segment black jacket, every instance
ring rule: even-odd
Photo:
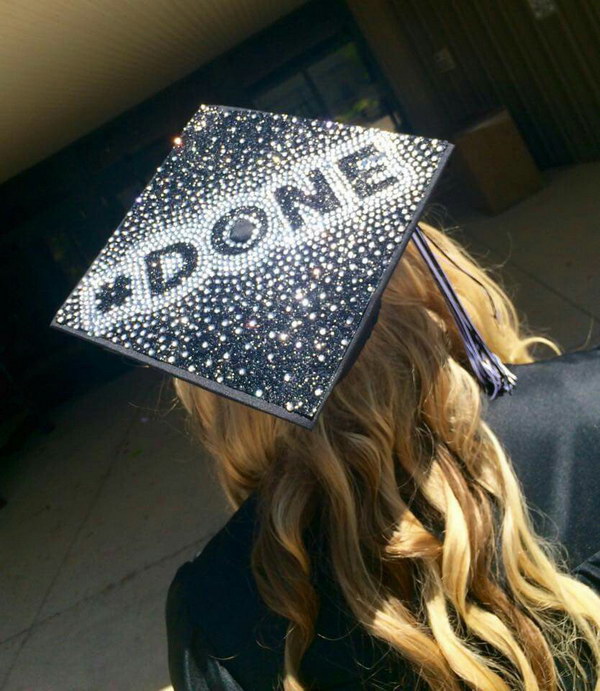
[[[600,592],[600,524],[598,506],[600,490],[600,346],[592,350],[570,354],[537,363],[512,367],[520,378],[513,394],[487,403],[485,417],[510,454],[540,533],[559,540],[567,549],[573,574]],[[168,591],[166,613],[170,677],[175,691],[269,691],[277,687],[283,664],[283,642],[287,621],[269,611],[260,598],[249,566],[255,520],[255,499],[251,496],[197,556],[179,567]],[[423,689],[411,670],[397,656],[386,654],[385,646],[356,627],[333,580],[321,569],[315,576],[320,603],[316,637],[302,661],[301,675],[316,689],[356,690],[361,689]]]

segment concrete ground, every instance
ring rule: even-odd
[[[205,541],[227,518],[226,504],[213,479],[211,463],[186,434],[181,412],[169,409],[172,395],[157,372],[135,366],[130,373],[54,410],[55,431],[31,439],[18,455],[0,464],[0,488],[9,502],[0,514],[0,691],[158,691],[169,687],[164,622],[164,606],[167,587],[177,567],[200,550]],[[494,218],[461,212],[462,235],[472,251],[489,264],[502,265],[499,273],[532,325],[557,339],[568,351],[600,343],[600,276],[598,269],[600,247],[600,164],[588,164],[546,173],[547,185],[541,192]],[[455,218],[448,215],[445,224],[455,225]]]
[[[553,338],[566,350],[585,349],[600,343],[600,200],[598,192],[600,181],[600,163],[589,163],[567,168],[550,170],[544,173],[545,186],[542,190],[497,216],[489,217],[464,209],[445,214],[444,227],[459,224],[456,234],[484,265],[496,269],[495,277],[500,279],[532,329]]]

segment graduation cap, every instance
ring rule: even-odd
[[[439,284],[456,319],[475,375],[492,398],[512,388],[515,378],[487,348],[463,308],[416,224],[453,147],[447,141],[280,114],[202,105],[186,125],[175,145],[53,320],[51,325],[222,395],[312,429],[330,392],[354,361],[375,322],[382,293],[409,240],[413,239]]]

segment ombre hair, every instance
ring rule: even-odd
[[[314,637],[319,601],[311,580],[313,566],[305,538],[308,526],[317,518],[326,542],[330,568],[353,615],[365,630],[407,661],[432,689],[457,690],[462,687],[499,691],[511,690],[600,689],[600,596],[568,573],[561,546],[536,534],[523,493],[507,453],[484,419],[486,401],[469,369],[462,342],[442,296],[414,245],[410,241],[383,295],[378,321],[352,369],[336,386],[311,431],[176,379],[175,387],[207,450],[216,460],[218,476],[231,505],[236,508],[253,492],[258,496],[259,527],[252,553],[252,571],[265,604],[289,622],[285,645],[284,690],[304,690],[300,661]],[[527,334],[508,295],[455,239],[427,224],[420,224],[467,311],[490,348],[505,363],[530,363],[538,345],[560,352],[550,339]],[[486,656],[481,643],[500,653]]]

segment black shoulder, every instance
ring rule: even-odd
[[[170,585],[165,609],[168,651],[168,666],[170,679],[174,691],[243,691],[241,686],[237,683],[215,655],[202,628],[192,621],[187,594],[188,585],[186,579],[188,571],[180,569]]]
[[[249,571],[254,532],[256,525],[256,499],[252,495],[240,507],[227,522],[206,544],[200,552],[179,567],[171,583],[169,592],[178,593],[180,598],[185,597],[194,623],[205,623],[213,603],[222,601],[225,607],[239,593],[241,597],[250,595],[247,589],[248,583],[246,576]]]
[[[262,600],[251,571],[251,554],[256,525],[256,499],[252,495],[196,556],[179,567],[170,585],[167,597],[166,611],[170,674],[175,680],[190,670],[189,660],[203,660],[207,653],[218,667],[215,673],[227,671],[243,688],[256,689],[270,688],[279,671],[286,625],[285,621],[270,612]],[[222,689],[221,685],[207,688]]]
[[[600,551],[599,551],[577,566],[573,571],[573,575],[577,578],[596,591],[600,596]]]
[[[589,396],[592,391],[600,381],[600,344],[592,349],[572,352],[531,363],[520,365],[509,365],[510,369],[514,371],[518,378],[517,384],[512,394],[503,396],[494,401],[490,402],[489,411],[492,415],[522,398],[543,394],[548,401],[563,402],[568,402],[571,398],[578,399],[583,395]],[[600,406],[600,399],[595,396],[591,397],[595,399],[596,409]]]
[[[491,401],[484,401],[484,416],[496,433],[503,439],[510,440],[510,445],[518,450],[521,442],[528,444],[527,440],[545,436],[548,431],[575,425],[579,427],[586,425],[600,433],[600,346],[590,350],[574,352],[530,364],[510,366],[519,379],[512,393]]]
[[[578,351],[525,365],[511,366],[519,378],[512,394],[484,403],[484,416],[511,458],[529,504],[544,515],[533,515],[539,531],[546,537],[559,540],[568,550],[573,566],[600,550],[600,523],[597,519],[597,498],[600,494],[600,477],[597,470],[600,459],[600,346],[586,351]]]
[[[255,495],[250,495],[240,506],[223,527],[210,539],[199,553],[188,563],[195,574],[199,575],[207,570],[214,572],[215,566],[223,567],[230,564],[239,567],[246,566],[249,562],[257,521],[257,500]]]

